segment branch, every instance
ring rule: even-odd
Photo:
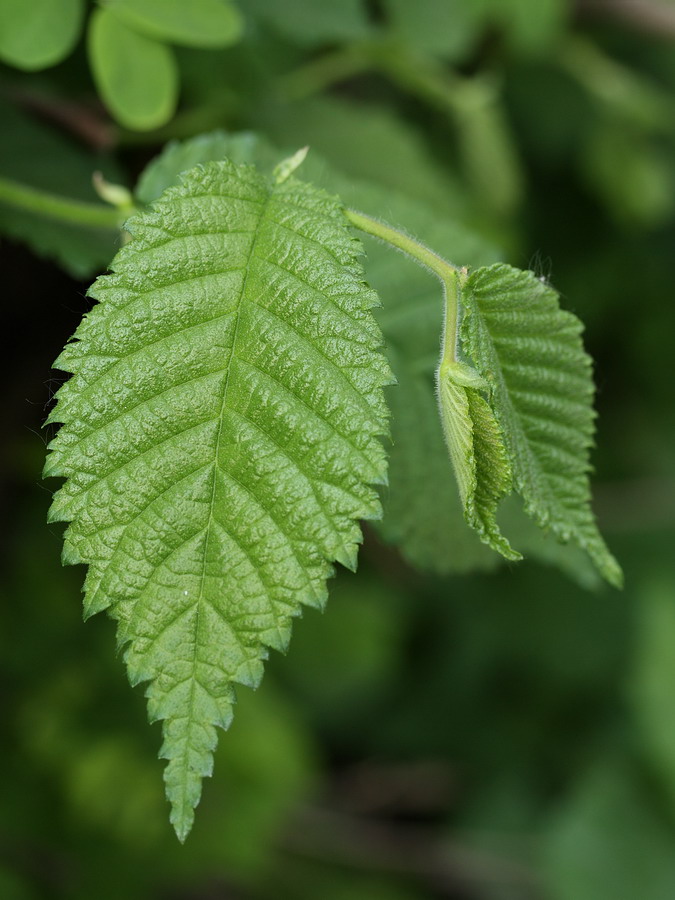
[[[443,896],[456,897],[459,889],[469,886],[506,886],[519,891],[518,896],[526,900],[532,900],[541,896],[536,876],[527,866],[484,850],[438,837],[430,828],[377,821],[339,813],[324,808],[308,807],[303,809],[285,834],[283,843],[287,849],[307,857],[348,865],[357,869],[405,874],[415,876],[430,885]]]
[[[443,362],[454,361],[456,357],[458,302],[458,288],[467,271],[458,268],[444,259],[429,248],[397,229],[378,220],[352,209],[346,209],[345,214],[350,223],[358,229],[401,251],[434,274],[442,283],[445,301],[445,324],[443,338]]]
[[[0,202],[21,210],[36,213],[40,215],[66,224],[105,229],[120,229],[129,212],[121,212],[117,209],[102,205],[63,197],[10,180],[0,177]]]
[[[662,3],[655,0],[580,0],[577,7],[582,16],[602,18],[613,18],[621,21],[627,25],[636,26],[643,31],[657,36],[671,39],[675,37],[675,8],[670,4]]]

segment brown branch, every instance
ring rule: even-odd
[[[45,120],[59,126],[62,130],[71,134],[93,150],[99,151],[112,149],[117,143],[117,129],[103,111],[89,105],[24,89],[10,88],[4,92],[8,99]]]
[[[456,842],[441,836],[427,826],[420,826],[362,818],[315,807],[306,807],[297,816],[283,838],[284,849],[300,855],[362,870],[380,871],[416,877],[444,896],[456,897],[458,892],[483,886],[509,886],[519,889],[522,900],[538,900],[544,895],[534,872],[525,865],[478,848]]]
[[[655,0],[578,0],[577,11],[584,18],[591,18],[614,19],[632,27],[636,27],[644,32],[668,39],[675,39],[675,6]]]

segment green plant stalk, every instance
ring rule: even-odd
[[[641,129],[667,135],[673,135],[673,105],[671,97],[666,94],[656,82],[652,82],[606,54],[591,42],[580,38],[566,40],[558,55],[557,62],[564,71],[573,78],[596,100],[616,114],[623,117]]]
[[[322,92],[334,84],[359,75],[373,68],[373,62],[369,55],[367,44],[355,43],[333,51],[294,70],[280,79],[279,86],[283,95],[287,100],[296,101],[308,98]]]
[[[66,224],[105,229],[120,229],[129,212],[93,203],[66,198],[7,179],[0,178],[0,202],[21,210],[34,213]]]
[[[465,99],[465,93],[469,98],[472,94],[473,80],[452,74],[430,60],[414,56],[398,45],[383,42],[371,47],[371,58],[373,67],[402,89],[427,102],[444,112],[454,116],[463,105],[472,103],[473,99]]]
[[[397,229],[365,214],[349,208],[344,213],[354,227],[400,250],[434,274],[442,282],[445,305],[445,310],[442,346],[442,355],[439,367],[439,371],[449,364],[457,361],[457,339],[459,307],[461,287],[467,275],[466,269],[458,268],[421,243]]]
[[[329,52],[293,70],[280,79],[281,93],[289,100],[298,100],[313,96],[346,79],[369,72],[378,72],[400,87],[446,112],[454,114],[465,106],[474,104],[474,80],[450,73],[429,59],[414,56],[396,40],[378,39],[355,42]]]

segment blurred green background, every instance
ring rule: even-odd
[[[625,591],[583,590],[574,578],[532,561],[486,573],[423,575],[368,529],[358,575],[338,574],[325,615],[309,612],[297,623],[289,657],[273,656],[259,692],[240,690],[236,722],[220,742],[214,780],[207,782],[193,833],[182,848],[172,834],[162,790],[159,727],[147,727],[142,691],[129,689],[109,619],[80,622],[81,570],[60,567],[60,529],[44,524],[52,489],[39,477],[47,436],[40,427],[62,375],[49,367],[88,306],[86,287],[114,254],[116,234],[57,223],[0,202],[0,252],[4,302],[4,415],[0,605],[0,899],[199,900],[421,900],[671,900],[675,895],[675,420],[673,413],[675,305],[675,4],[666,0],[293,0],[240,0],[238,23],[216,47],[175,32],[159,42],[171,60],[173,95],[151,69],[129,75],[132,100],[111,96],[86,32],[95,5],[59,0],[72,26],[52,55],[33,52],[56,35],[54,25],[34,32],[28,56],[9,39],[13,0],[0,0],[0,177],[94,203],[92,171],[129,186],[166,141],[217,129],[254,131],[284,149],[306,144],[356,184],[366,180],[464,226],[511,262],[549,279],[585,323],[588,349],[596,360],[599,422],[595,493],[600,525],[626,571]],[[140,125],[132,104],[149,96]],[[44,3],[23,15],[39,25]]]

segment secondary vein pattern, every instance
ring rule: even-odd
[[[61,389],[51,421],[64,423],[52,445],[45,473],[68,479],[55,496],[50,518],[67,522],[64,561],[89,564],[85,587],[86,615],[108,608],[117,621],[131,683],[147,682],[150,719],[163,720],[167,791],[177,834],[184,840],[191,826],[203,776],[210,774],[217,727],[231,723],[234,684],[258,685],[267,648],[286,649],[292,620],[305,604],[321,607],[334,560],[353,568],[361,536],[358,520],[381,515],[375,485],[386,480],[385,453],[379,438],[388,431],[382,386],[392,380],[372,313],[377,297],[363,282],[358,243],[352,238],[338,201],[294,178],[277,185],[248,167],[220,161],[191,171],[180,186],[168,189],[152,209],[127,223],[132,238],[91,292],[97,303],[55,364],[73,376]]]

